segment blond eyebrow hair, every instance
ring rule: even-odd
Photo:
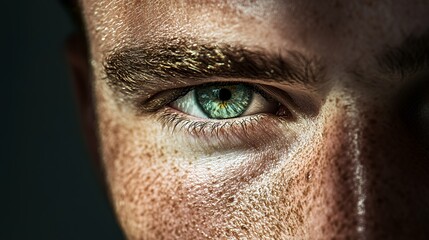
[[[201,43],[194,41],[173,39],[175,40],[164,40],[162,45],[138,46],[119,49],[108,54],[104,61],[104,69],[108,84],[115,90],[127,95],[132,95],[148,89],[156,88],[163,85],[170,85],[182,81],[188,81],[198,82],[198,80],[217,77],[228,79],[255,79],[264,81],[291,84],[313,85],[324,81],[323,67],[316,58],[309,58],[298,52],[290,51],[283,54],[275,54],[269,53],[265,50],[250,50],[245,47],[219,43]]]

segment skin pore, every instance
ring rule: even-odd
[[[301,1],[168,1],[82,0],[81,4],[90,52],[91,74],[98,128],[99,149],[111,200],[121,226],[129,239],[387,239],[400,238],[419,239],[429,234],[428,143],[420,126],[426,122],[428,115],[416,114],[425,103],[411,101],[409,96],[421,95],[411,99],[427,99],[429,71],[429,1],[400,1]],[[224,120],[205,119],[192,116],[172,107],[171,102],[184,95],[184,89],[214,82],[243,83],[258,86],[281,103],[285,110],[282,114],[261,113]]]

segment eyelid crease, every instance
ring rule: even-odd
[[[321,102],[320,102],[306,94],[294,92],[293,90],[288,91],[271,86],[261,84],[257,86],[262,93],[277,101],[283,106],[287,108],[290,112],[291,116],[295,117],[300,116],[308,116],[313,117],[317,115],[319,111]]]
[[[155,112],[163,107],[168,104],[187,94],[188,92],[192,90],[192,87],[187,87],[183,88],[174,89],[163,91],[154,95],[147,99],[142,100],[142,102],[138,104],[138,109],[136,109],[140,112],[146,113]]]

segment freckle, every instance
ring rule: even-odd
[[[219,198],[220,198],[225,195],[225,192],[224,191],[221,191],[217,192],[216,196]],[[223,187],[225,186],[220,186]]]
[[[309,181],[311,180],[312,176],[311,171],[307,172],[306,176],[306,180]]]
[[[233,203],[235,199],[234,197],[230,197],[229,199],[228,197],[228,202],[231,203]]]
[[[307,197],[310,191],[309,187],[308,186],[304,189],[303,194],[304,195],[302,196]]]
[[[176,207],[173,203],[172,208],[169,209],[170,214],[171,213],[175,213],[175,211],[177,207],[177,205]]]

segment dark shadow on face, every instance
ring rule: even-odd
[[[359,239],[423,239],[428,233],[429,212],[426,207],[429,201],[428,177],[429,163],[427,128],[429,50],[427,32],[429,20],[427,16],[428,4],[416,1],[414,5],[398,1],[394,3],[376,2],[358,4],[330,2],[321,9],[307,1],[282,3],[274,1],[252,6],[223,3],[178,4],[174,3],[155,4],[141,3],[126,4],[119,0],[106,4],[90,1],[82,4],[87,30],[91,60],[98,134],[97,138],[106,180],[120,224],[130,239],[183,238],[248,238]],[[177,94],[177,89],[192,89],[197,85],[225,81],[276,88],[275,94],[290,96],[289,92],[300,92],[312,97],[307,102],[317,101],[315,115],[305,115],[305,107],[294,107],[289,96],[284,102],[296,118],[282,118],[278,115],[259,113],[256,121],[246,121],[250,116],[241,116],[236,119],[211,119],[193,115],[196,105],[191,97],[184,108],[172,108],[185,94]],[[303,61],[324,73],[288,60],[296,52],[304,58],[318,61]],[[323,82],[315,87],[294,80],[303,78],[308,82]],[[79,77],[82,68],[77,66],[75,71]],[[305,20],[293,16],[309,16]]]

